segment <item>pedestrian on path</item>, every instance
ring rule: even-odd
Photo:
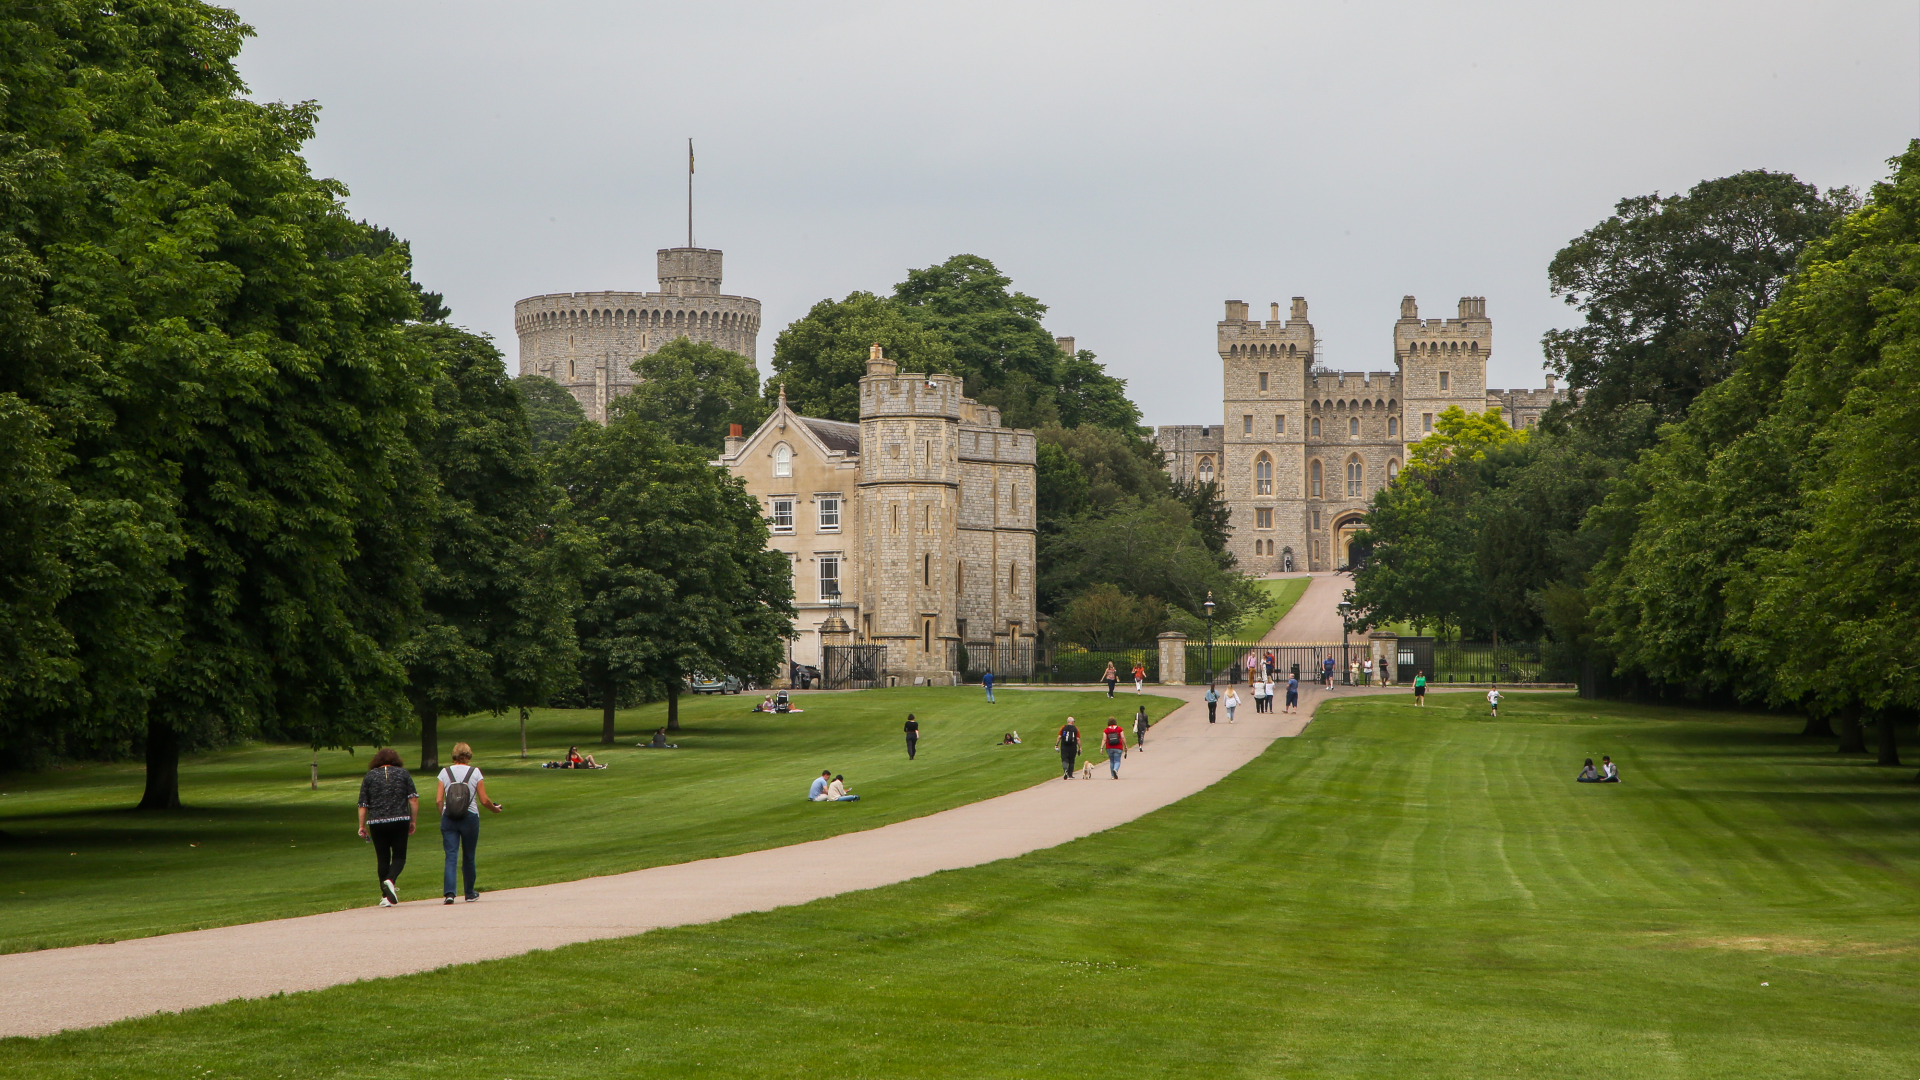
[[[389,747],[376,751],[362,782],[358,803],[359,835],[373,844],[376,856],[377,881],[380,892],[379,907],[389,907],[399,903],[396,881],[405,866],[409,837],[416,831],[419,796],[413,779],[394,749]]]
[[[1298,673],[1290,673],[1285,700],[1286,711],[1290,713],[1297,713],[1298,702],[1299,680]]]
[[[1362,665],[1361,686],[1370,685],[1373,671],[1373,662],[1371,656],[1362,661]]]
[[[1136,687],[1136,695],[1142,694],[1146,673],[1143,664],[1137,661],[1132,670],[1132,677]]]
[[[1063,766],[1063,779],[1072,779],[1075,763],[1080,751],[1080,733],[1073,717],[1069,716],[1057,735],[1056,746],[1060,753]]]
[[[1496,687],[1489,690],[1487,694],[1487,698],[1490,709],[1490,715],[1494,718],[1498,718],[1498,710],[1501,697],[1500,691]]]
[[[1216,723],[1216,710],[1219,699],[1219,695],[1216,690],[1214,684],[1210,683],[1204,698],[1207,705],[1209,724]]]
[[[1322,666],[1324,687],[1329,690],[1333,685],[1334,659],[1329,655],[1323,658]]]
[[[442,769],[438,776],[436,804],[441,813],[440,826],[445,854],[443,893],[445,905],[454,903],[456,862],[463,864],[466,902],[479,900],[476,885],[476,853],[479,830],[479,807],[484,804],[495,814],[502,812],[503,806],[490,800],[486,791],[483,774],[471,764],[473,752],[469,744],[460,741],[453,748],[451,765]]]
[[[910,761],[914,759],[919,735],[919,726],[914,714],[910,713],[904,724],[904,731],[908,756]]]
[[[1265,711],[1266,694],[1264,676],[1254,682],[1251,689],[1251,693],[1257,714]]]
[[[1145,736],[1151,723],[1143,703],[1139,708],[1134,719],[1135,740],[1136,746],[1144,751]]]
[[[1226,708],[1227,722],[1231,724],[1235,722],[1235,711],[1241,702],[1236,689],[1230,687],[1224,703]]]
[[[1108,662],[1102,676],[1107,688],[1107,695],[1109,699],[1114,698],[1117,679],[1115,668],[1112,662]]]
[[[1117,780],[1120,764],[1127,751],[1124,729],[1114,717],[1109,717],[1109,721],[1103,732],[1103,747],[1107,753],[1112,778]]]
[[[985,692],[985,696],[987,703],[995,703],[993,690],[994,678],[993,672],[989,669],[983,672],[982,679],[982,684]]]
[[[1416,707],[1423,707],[1426,690],[1426,679],[1422,670],[1417,668],[1413,684]]]

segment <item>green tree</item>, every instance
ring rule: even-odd
[[[1108,375],[1091,352],[1083,350],[1068,357],[1040,321],[1047,307],[1029,295],[1009,290],[1012,282],[984,257],[957,254],[937,266],[908,271],[907,280],[896,285],[893,300],[916,322],[935,332],[953,351],[954,370],[965,376],[968,395],[1000,408],[1009,426],[1037,428],[1050,423],[1072,428],[1092,424],[1131,432],[1139,423],[1140,413],[1125,395],[1125,382]]]
[[[1188,507],[1194,526],[1209,549],[1219,555],[1227,555],[1226,546],[1231,536],[1231,512],[1217,480],[1201,481],[1195,479],[1174,481],[1171,486],[1173,496]]]
[[[768,416],[769,406],[760,396],[759,377],[752,360],[709,343],[680,337],[633,364],[633,369],[644,381],[614,402],[615,410],[630,412],[663,428],[676,442],[702,448],[715,457],[721,451],[729,424],[739,424],[750,433]]]
[[[1070,642],[1092,649],[1152,641],[1160,633],[1166,622],[1166,604],[1152,597],[1137,597],[1109,583],[1096,583],[1072,599],[1053,625],[1052,636],[1055,640]]]
[[[1212,551],[1194,525],[1188,507],[1169,495],[1127,500],[1105,512],[1090,512],[1065,522],[1057,534],[1043,539],[1040,555],[1039,590],[1044,610],[1063,611],[1072,599],[1099,582],[1125,582],[1136,596],[1158,596],[1191,618],[1202,618],[1208,592],[1214,593],[1217,618],[1229,623],[1246,611],[1264,606],[1265,598],[1231,567],[1230,560]]]
[[[359,223],[365,231],[357,242],[348,243],[330,253],[335,258],[358,256],[376,257],[391,248],[399,247],[405,260],[411,265],[410,245],[387,228],[363,220]],[[413,281],[412,286],[419,307],[418,320],[425,322],[446,322],[452,311],[445,305],[443,294],[426,290],[419,282]]]
[[[570,678],[576,663],[569,584],[545,546],[556,493],[540,474],[521,397],[489,340],[442,324],[410,327],[408,335],[434,361],[433,412],[416,423],[415,438],[434,483],[431,560],[422,583],[423,612],[400,653],[408,672],[408,695],[421,728],[420,769],[430,772],[438,767],[437,722],[441,715],[499,714],[512,705],[538,703]]]
[[[864,375],[872,344],[882,345],[885,356],[899,365],[899,370],[926,373],[955,373],[952,349],[935,333],[908,318],[900,307],[870,293],[854,292],[843,301],[821,300],[805,316],[786,327],[775,340],[772,371],[763,391],[769,407],[784,389],[790,406],[803,415],[852,422],[859,421],[859,379]]]
[[[535,452],[543,454],[565,441],[577,426],[587,421],[584,410],[574,396],[558,383],[544,376],[522,375],[513,381],[520,393],[529,424]]]
[[[1732,374],[1744,336],[1777,295],[1805,245],[1826,234],[1859,203],[1848,188],[1821,191],[1787,174],[1753,170],[1697,184],[1684,195],[1647,195],[1621,200],[1614,214],[1558,252],[1549,267],[1550,289],[1585,315],[1584,326],[1547,332],[1543,341],[1551,366],[1580,394],[1583,411],[1597,423],[1617,423],[1616,410],[1636,402],[1651,405],[1655,422],[1678,421],[1699,392]]]
[[[614,712],[624,690],[643,687],[667,697],[669,729],[678,730],[677,704],[685,676],[697,670],[766,680],[778,670],[794,613],[790,565],[785,554],[767,549],[768,526],[760,507],[737,480],[707,464],[704,452],[670,442],[658,428],[630,413],[580,430],[553,454],[551,468],[566,494],[557,516],[586,555],[577,620],[583,679],[599,693],[603,711],[602,743],[614,741]]]

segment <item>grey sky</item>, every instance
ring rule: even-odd
[[[1219,371],[1211,330],[1228,297],[1265,305],[1304,294],[1330,367],[1390,368],[1390,326],[1403,293],[1418,295],[1424,316],[1451,315],[1458,296],[1485,295],[1496,327],[1490,386],[1541,386],[1539,335],[1574,318],[1545,288],[1550,255],[1627,195],[1673,190],[1748,167],[1784,170],[1821,185],[1869,185],[1920,128],[1920,14],[1913,3],[1622,3],[1593,4],[1181,3],[458,3],[258,0],[238,9],[258,32],[240,61],[257,98],[319,101],[325,108],[309,161],[352,188],[351,209],[411,239],[419,278],[447,295],[456,323],[494,335],[515,368],[512,302],[554,290],[654,289],[654,250],[685,242],[685,138],[697,141],[696,243],[726,250],[726,288],[764,301],[759,366],[768,374],[775,335],[818,299],[889,289],[906,271],[965,251],[985,256],[1050,308],[1048,328],[1098,352],[1155,424],[1220,420]]]

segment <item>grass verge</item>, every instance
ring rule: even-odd
[[[809,1077],[1763,1078],[1910,1075],[1920,1017],[1919,829],[1910,774],[1839,757],[1777,718],[1596,705],[1563,695],[1511,695],[1495,723],[1475,696],[1436,693],[1425,711],[1398,697],[1332,704],[1308,730],[1207,791],[1130,824],[1043,853],[773,912],[407,977],[151,1018],[41,1040],[0,1042],[0,1057],[33,1077],[291,1076],[400,1077],[442,1072],[509,1077]],[[1623,762],[1625,784],[1574,784],[1579,759],[1603,753]]]
[[[662,704],[620,712],[616,748],[598,746],[598,712],[539,709],[529,723],[530,759],[519,760],[518,716],[442,721],[442,753],[461,739],[473,744],[491,796],[508,808],[483,820],[479,886],[484,890],[541,884],[786,845],[916,817],[1041,782],[1057,767],[1049,737],[1065,712],[1107,715],[1103,693],[1000,691],[998,705],[987,705],[977,688],[917,688],[797,696],[805,712],[786,716],[752,713],[753,695],[685,698],[678,751],[643,750],[634,744],[664,722]],[[310,749],[285,745],[252,745],[183,761],[181,812],[134,813],[145,774],[137,762],[0,776],[0,953],[95,942],[314,913],[377,902],[372,849],[355,835],[355,804],[368,753],[322,752],[320,790],[309,790]],[[407,898],[438,894],[441,858],[429,777],[416,777],[425,808],[400,885]],[[844,774],[863,801],[826,808],[802,801],[809,781],[825,767]],[[576,741],[610,768],[580,772],[540,769]],[[907,761],[900,725],[912,710],[923,727],[916,761]],[[1149,716],[1157,720],[1179,704],[1174,698],[1148,697]],[[1007,729],[1029,739],[1021,746],[996,745]],[[402,758],[418,761],[417,741]]]

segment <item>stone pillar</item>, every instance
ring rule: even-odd
[[[1388,632],[1376,631],[1369,634],[1369,645],[1374,663],[1374,677],[1376,685],[1394,685],[1396,681],[1398,661],[1398,635]]]
[[[1158,635],[1159,656],[1158,683],[1179,685],[1186,683],[1185,654],[1187,638],[1185,634],[1171,631]]]

